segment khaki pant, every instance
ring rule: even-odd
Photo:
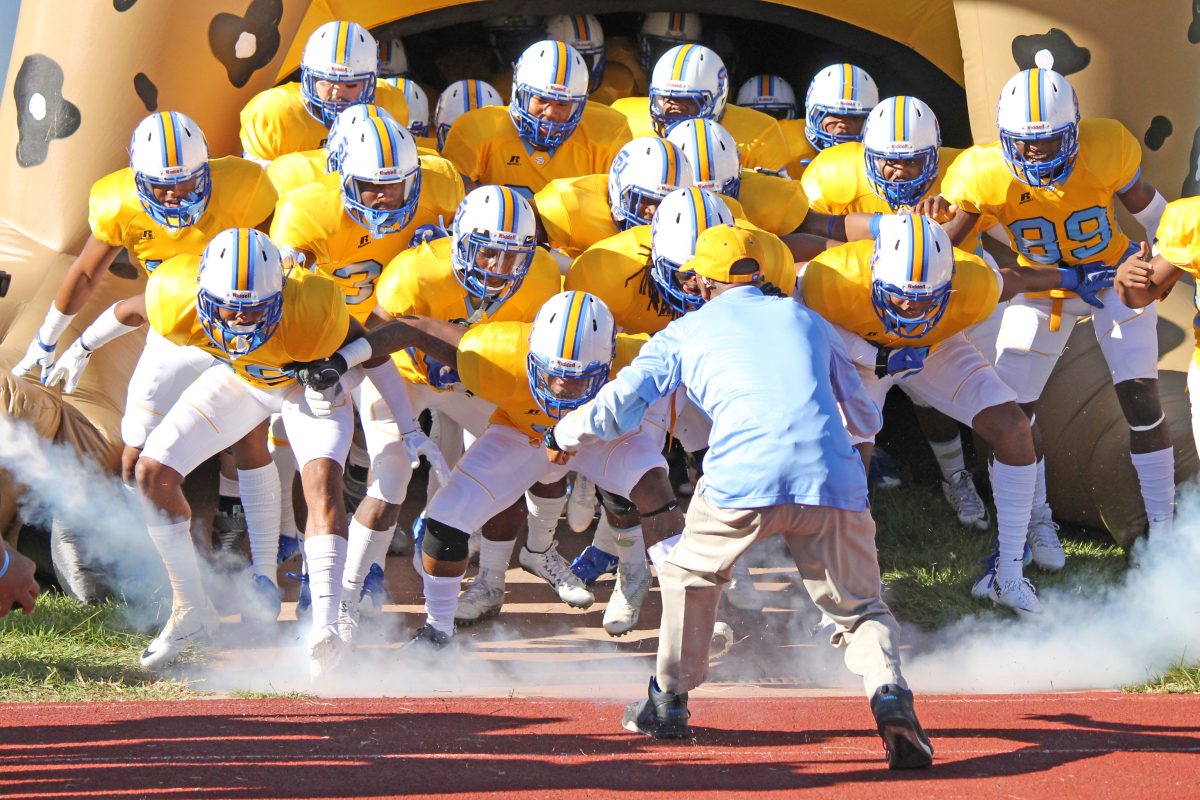
[[[788,504],[757,509],[721,509],[705,501],[702,483],[690,504],[682,539],[667,557],[659,578],[663,606],[657,662],[658,687],[673,693],[683,693],[705,682],[708,669],[708,653],[723,583],[729,581],[732,564],[757,541],[777,533],[784,537],[805,586],[814,603],[837,624],[832,644],[846,648],[844,659],[848,669],[862,677],[868,697],[881,685],[889,683],[904,685],[897,646],[898,625],[880,595],[880,576],[875,547],[875,525],[869,510],[854,512],[827,507]]]

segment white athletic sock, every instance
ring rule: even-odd
[[[504,541],[494,541],[483,537],[480,542],[479,559],[479,567],[480,573],[486,571],[498,577],[503,582],[510,563],[516,540]]]
[[[208,601],[201,576],[197,556],[190,532],[190,520],[175,523],[148,526],[149,535],[165,565],[173,591],[173,607],[195,607],[207,605]]]
[[[526,499],[528,510],[528,532],[525,547],[533,552],[543,553],[553,546],[557,525],[568,500],[566,495],[555,498],[545,498],[526,492]]]
[[[1035,465],[1019,466],[1009,465],[993,460],[990,470],[998,530],[999,552],[997,575],[1001,582],[1018,579],[1022,576],[1024,546],[1027,539],[1037,471]]]
[[[276,584],[280,521],[280,487],[278,473],[273,463],[259,468],[248,470],[238,469],[238,483],[241,493],[241,501],[246,518],[252,565],[255,575],[265,576]]]
[[[463,575],[450,577],[442,577],[423,575],[423,584],[428,624],[439,631],[453,635],[454,631],[454,622]]]
[[[627,568],[632,566],[636,568],[645,566],[646,558],[642,527],[638,524],[630,528],[624,529],[614,529],[615,541],[617,548],[616,554],[621,564]]]
[[[347,539],[336,535],[329,534],[308,537],[304,540],[312,603],[312,629],[315,635],[326,626],[336,623],[341,592],[341,584],[346,560]]]
[[[1147,453],[1132,453],[1131,458],[1138,475],[1143,500],[1148,518],[1156,522],[1171,518],[1174,513],[1175,484],[1174,479],[1174,455],[1173,446],[1164,449]]]
[[[387,551],[395,529],[394,525],[386,530],[375,530],[367,527],[355,518],[350,521],[345,573],[343,579],[343,589],[349,598],[357,598],[367,574],[373,564],[379,564],[383,569]]]
[[[1042,457],[1035,462],[1036,472],[1036,477],[1032,508],[1032,519],[1051,518],[1051,512],[1048,504],[1045,465],[1045,461]]]
[[[240,489],[238,479],[225,476],[222,472],[219,476],[219,495],[224,497],[237,498],[240,496]]]
[[[945,481],[950,481],[955,474],[966,469],[962,444],[961,436],[956,436],[951,440],[944,442],[936,442],[930,439],[929,444],[935,456]]]
[[[618,555],[618,545],[616,539],[617,534],[608,519],[607,513],[603,509],[599,516],[595,533],[591,544],[598,549],[611,555]]]

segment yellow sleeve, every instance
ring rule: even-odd
[[[747,218],[759,227],[778,236],[793,233],[803,222],[809,212],[809,201],[800,182],[743,169],[741,180],[741,190],[739,198],[746,212]]]
[[[603,104],[591,103],[585,108],[585,117],[589,126],[588,131],[593,149],[593,158],[592,173],[607,173],[620,149],[633,138],[628,121],[624,115]]]
[[[402,126],[407,128],[409,121],[409,111],[403,90],[384,82],[381,80],[377,82],[375,104],[389,111]]]
[[[349,315],[341,288],[333,281],[314,273],[301,273],[301,277],[288,279],[288,287],[294,287],[293,296],[289,298],[285,287],[285,314],[290,325],[280,333],[287,335],[286,350],[297,361],[310,361],[329,357],[345,342],[349,329]]]
[[[271,162],[266,168],[267,175],[280,197],[292,190],[305,185],[325,175],[325,166],[326,152],[323,148],[316,151],[302,151],[285,154]]]
[[[325,241],[333,232],[321,224],[319,215],[324,207],[323,199],[327,188],[323,184],[311,183],[294,190],[280,198],[275,210],[269,236],[277,246],[309,250],[321,257],[317,244]]]
[[[266,162],[273,160],[278,154],[279,132],[273,124],[281,97],[280,86],[263,91],[255,96],[244,106],[239,115],[240,123],[239,137],[245,155]]]
[[[506,321],[479,324],[468,330],[460,342],[458,348],[457,368],[463,387],[501,407],[510,406],[514,397],[519,397],[522,390],[528,394],[527,378],[523,367],[519,376],[514,375],[509,362],[516,361],[515,355],[521,354],[522,364],[528,349],[529,323]]]
[[[483,162],[487,152],[487,143],[490,138],[487,122],[491,116],[483,107],[468,112],[455,121],[448,133],[442,151],[443,157],[451,161],[460,173],[469,180],[478,181],[483,171]]]
[[[447,229],[451,226],[455,212],[465,195],[465,189],[462,177],[453,163],[445,157],[422,155],[419,158],[422,174],[422,182],[419,203],[432,211],[435,216],[439,214],[443,217],[443,224]]]
[[[96,239],[112,247],[124,247],[124,230],[128,222],[123,211],[125,205],[123,196],[126,183],[132,181],[131,169],[126,168],[103,177],[94,184],[89,195],[89,226]]]
[[[973,146],[960,153],[946,170],[941,182],[941,193],[947,201],[969,213],[983,214],[986,203],[977,181],[986,171],[986,158],[983,150],[978,146]]]
[[[1124,192],[1140,175],[1142,154],[1139,142],[1120,121],[1109,119],[1084,120],[1080,126],[1080,148],[1081,158],[1098,151],[1103,157],[1094,167],[1112,193]]]
[[[423,302],[419,279],[421,263],[433,255],[429,242],[423,242],[415,248],[405,250],[392,259],[385,267],[376,286],[376,294],[379,306],[393,316],[410,315],[428,315],[427,304]]]
[[[745,148],[742,152],[744,167],[752,169],[758,167],[773,171],[780,171],[785,169],[790,158],[790,147],[777,121],[768,115],[753,109],[745,109],[739,107],[739,111],[745,112],[749,111],[758,116],[754,119],[761,127],[753,139],[744,142]],[[742,149],[743,142],[739,142],[739,149]]]
[[[238,198],[241,202],[240,227],[256,227],[273,214],[278,198],[277,192],[266,171],[258,164],[244,159],[229,157],[218,161],[229,161],[229,182],[221,186],[222,197]]]
[[[199,266],[199,256],[186,254],[175,256],[164,261],[150,276],[146,283],[145,298],[148,323],[155,332],[177,345],[184,346],[191,344],[195,333],[199,329],[196,309],[197,277]]]
[[[1200,197],[1190,197],[1173,201],[1165,207],[1157,232],[1157,240],[1158,254],[1170,263],[1195,276],[1200,263],[1200,201]]]
[[[651,335],[647,333],[631,334],[621,333],[616,336],[616,345],[614,358],[610,374],[610,380],[616,376],[619,371],[629,365],[639,353],[641,349],[650,339]]]

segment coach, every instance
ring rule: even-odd
[[[832,643],[846,648],[845,664],[863,680],[892,769],[929,766],[933,750],[912,709],[912,696],[901,674],[896,621],[883,600],[864,470],[846,432],[868,437],[881,427],[880,411],[864,392],[855,370],[828,322],[788,298],[769,296],[760,289],[763,233],[719,225],[703,232],[682,277],[692,270],[705,305],[670,324],[589,404],[562,419],[546,436],[550,458],[557,460],[590,441],[615,438],[637,429],[648,406],[682,386],[713,422],[704,475],[688,511],[685,530],[668,553],[659,572],[663,607],[656,674],[650,681],[648,699],[628,706],[622,722],[627,729],[659,738],[688,737],[687,691],[706,679],[709,647],[722,586],[739,556],[761,538],[783,534],[812,601],[838,625]]]

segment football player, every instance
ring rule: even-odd
[[[405,47],[402,40],[398,38],[378,41],[378,74],[380,78],[407,78],[409,71],[409,64]]]
[[[580,52],[589,68],[588,100],[608,105],[620,98],[633,95],[636,87],[636,77],[624,64],[617,62],[608,63],[604,33],[599,20],[591,14],[557,15],[546,19],[546,35],[548,39],[563,41]]]
[[[703,30],[701,18],[698,14],[689,12],[650,12],[643,17],[637,37],[638,47],[638,56],[641,68],[647,73],[651,72],[664,53],[677,45],[701,42]]]
[[[974,256],[952,248],[945,230],[925,216],[903,214],[878,218],[876,240],[852,242],[832,248],[808,261],[797,282],[795,297],[836,326],[868,392],[881,408],[889,386],[902,380],[914,396],[973,429],[993,447],[991,473],[999,533],[999,557],[972,591],[1027,616],[1042,611],[1032,584],[1022,576],[1023,557],[1036,480],[1036,459],[1029,421],[1017,404],[1017,396],[963,332],[990,316],[998,303],[1024,292],[1068,287],[1092,304],[1099,304],[1095,296],[1112,281],[1105,271],[1078,266],[996,270]],[[869,464],[871,441],[857,437],[865,465]]]
[[[292,190],[321,179],[326,175],[338,171],[341,155],[345,147],[345,131],[365,117],[381,117],[396,122],[391,113],[379,106],[364,103],[351,106],[338,114],[329,130],[329,136],[320,148],[287,153],[273,160],[265,169],[281,198]]]
[[[150,523],[149,533],[165,564],[173,589],[173,612],[166,626],[141,655],[142,666],[156,668],[169,664],[190,644],[205,639],[220,623],[206,595],[189,532],[191,510],[180,487],[185,477],[205,459],[236,441],[279,412],[300,468],[308,512],[304,549],[311,579],[313,620],[309,643],[310,674],[317,679],[337,664],[343,647],[335,626],[341,574],[346,554],[346,522],[340,479],[354,425],[348,401],[333,394],[308,396],[287,368],[293,359],[325,358],[362,335],[360,326],[349,317],[338,285],[323,277],[294,269],[285,279],[280,253],[264,233],[250,229],[231,229],[216,235],[200,257],[182,254],[163,264],[150,279],[144,296],[125,302],[132,313],[148,321],[158,334],[178,345],[200,348],[219,362],[199,375],[151,434],[135,469]]]
[[[797,180],[817,152],[805,134],[805,120],[799,111],[794,89],[783,77],[773,74],[761,74],[748,79],[737,92],[736,106],[751,108],[762,112],[777,120],[789,148],[789,159],[786,170],[789,176]]]
[[[436,151],[436,143],[432,136],[432,131],[430,121],[430,109],[428,97],[425,91],[416,81],[402,77],[384,78],[383,83],[393,86],[403,92],[408,110],[409,118],[407,128],[414,138],[418,147],[431,151]]]
[[[491,424],[457,464],[448,483],[430,501],[420,555],[428,619],[415,638],[437,648],[445,646],[453,635],[458,593],[466,565],[468,533],[517,501],[534,482],[559,482],[569,468],[547,462],[542,446],[544,432],[564,413],[590,400],[609,377],[630,361],[647,338],[617,334],[613,318],[599,300],[582,292],[564,292],[548,300],[532,323],[491,321],[469,328],[421,317],[407,317],[370,332],[374,353],[416,347],[443,364],[453,364],[465,387],[497,405]],[[665,403],[640,431],[617,441],[575,453],[570,466],[613,494],[633,497],[655,539],[682,530],[682,516],[673,497],[661,454],[666,414]],[[498,610],[503,600],[503,579],[491,576],[507,567],[512,541],[480,552],[480,575],[475,582],[493,595],[492,607]],[[651,579],[642,553],[642,572],[617,578],[621,597],[641,603]],[[328,371],[335,376],[351,363],[336,358],[306,367],[303,374],[322,378],[313,386],[324,386]]]
[[[318,27],[306,42],[301,61],[300,80],[266,90],[250,100],[240,113],[240,135],[244,156],[265,165],[283,154],[320,148],[325,145],[329,128],[340,112],[354,104],[373,103],[385,108],[398,120],[407,125],[409,115],[403,92],[388,84],[378,85],[378,44],[366,29],[354,22],[332,21]]]
[[[442,152],[472,185],[488,184],[507,185],[530,199],[552,179],[606,172],[620,147],[631,138],[623,116],[603,105],[587,102],[588,66],[579,52],[563,42],[547,40],[535,43],[522,54],[514,72],[514,92],[508,108],[482,107],[461,116],[449,131]]]
[[[805,135],[814,149],[820,151],[837,144],[852,141],[861,141],[863,127],[870,111],[878,103],[879,95],[875,80],[864,70],[847,62],[828,66],[819,71],[810,82],[806,92],[805,105]]]
[[[742,164],[748,168],[761,168],[783,174],[789,157],[789,148],[776,120],[758,111],[728,104],[729,86],[725,65],[714,51],[701,45],[686,44],[669,49],[655,64],[650,80],[649,97],[628,97],[614,102],[612,108],[627,117],[630,130],[635,136],[656,135],[663,136],[672,124],[681,120],[698,117],[719,122],[727,128],[737,143],[742,157]]]
[[[484,106],[504,106],[504,101],[495,88],[485,81],[472,79],[464,79],[451,84],[439,95],[434,117],[437,150],[441,152],[452,124],[465,113]]]
[[[1113,211],[1114,196],[1146,231],[1146,241],[1153,241],[1166,201],[1141,175],[1141,151],[1137,140],[1119,121],[1103,119],[1080,120],[1076,95],[1068,81],[1055,71],[1035,68],[1017,73],[1002,89],[997,116],[1000,142],[969,148],[952,163],[941,186],[944,198],[958,210],[946,229],[960,242],[976,227],[979,216],[994,216],[1005,228],[1020,265],[1103,265],[1112,270],[1138,249],[1119,228]],[[1108,364],[1117,396],[1130,429],[1130,448],[1151,530],[1170,530],[1174,504],[1174,455],[1157,388],[1158,345],[1154,305],[1135,310],[1125,305],[1116,291],[1102,294],[1102,309],[1092,310],[1067,290],[1015,298],[1004,312],[995,343],[996,368],[1030,416],[1079,316],[1091,313],[1098,342]],[[1052,568],[1062,562],[1061,551],[1045,492],[1044,462],[1038,458],[1038,481],[1030,536],[1035,562]]]
[[[393,121],[379,117],[367,117],[354,124],[338,128],[345,141],[340,153],[338,173],[287,194],[281,201],[272,225],[273,240],[304,254],[308,267],[338,283],[351,317],[367,326],[378,301],[376,286],[385,265],[408,247],[414,233],[421,225],[436,225],[453,214],[464,194],[458,173],[441,157],[418,157],[413,137]],[[349,572],[357,578],[347,584],[347,603],[356,604],[363,577],[356,574],[373,542],[390,543],[407,487],[407,474],[395,474],[393,464],[427,457],[436,474],[445,467],[440,454],[420,430],[412,414],[407,387],[397,371],[389,365],[375,370],[354,392],[372,468],[366,498],[358,505],[349,529]],[[373,562],[365,560],[364,576]]]
[[[277,195],[260,166],[237,157],[210,159],[204,134],[195,122],[179,111],[149,114],[135,128],[130,141],[130,166],[103,177],[93,185],[89,199],[90,236],[68,272],[27,355],[13,369],[18,376],[40,367],[43,381],[61,383],[66,394],[75,390],[94,350],[137,327],[121,322],[112,306],[103,312],[51,368],[56,342],[93,293],[96,284],[123,249],[149,274],[175,254],[199,255],[217,233],[232,226],[267,228]],[[223,479],[217,526],[240,527],[234,507],[242,506],[249,534],[255,578],[248,613],[274,620],[279,607],[275,568],[279,529],[278,509],[280,488],[271,466],[264,430],[257,430],[233,448],[239,482]],[[134,484],[133,469],[143,444],[185,387],[212,363],[212,357],[196,350],[177,347],[152,330],[147,333],[145,348],[130,379],[121,429],[123,443],[122,476],[127,487]]]
[[[962,151],[941,146],[940,126],[931,108],[916,97],[901,96],[884,99],[871,110],[862,129],[862,141],[847,141],[825,148],[813,159],[800,180],[813,208],[831,214],[858,212],[891,214],[907,210],[928,215],[941,223],[952,217],[939,195],[941,180],[947,168]],[[943,493],[954,508],[960,523],[970,529],[987,530],[990,516],[966,468],[958,425],[953,420],[915,400],[916,414],[941,469]],[[975,253],[995,267],[990,255],[980,246],[979,231],[995,221],[982,217],[968,238],[960,243],[960,249]]]

